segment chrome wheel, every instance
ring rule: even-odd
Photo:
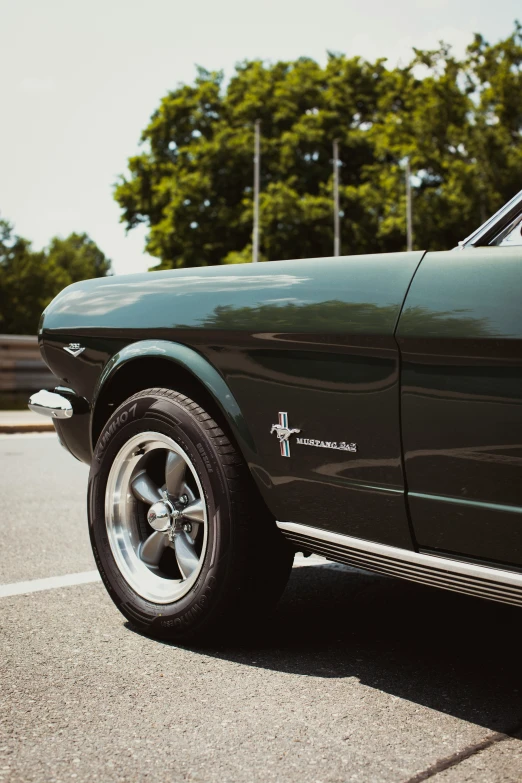
[[[206,504],[200,480],[189,457],[175,441],[167,436],[156,432],[143,432],[134,436],[121,448],[113,462],[108,478],[105,499],[105,518],[110,547],[121,574],[133,590],[143,598],[155,603],[165,604],[178,600],[186,594],[194,584],[201,570],[207,546],[208,529]]]

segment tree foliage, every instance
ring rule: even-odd
[[[72,234],[64,239],[56,237],[52,239],[47,249],[33,252],[30,241],[16,235],[11,224],[4,220],[0,220],[0,333],[23,334],[36,334],[40,316],[47,304],[66,286],[76,281],[107,275],[110,271],[110,262],[92,239],[85,234]]]
[[[346,325],[355,323],[363,327],[373,328],[381,326],[384,334],[391,320],[396,317],[396,305],[377,305],[371,302],[348,302],[336,300],[322,302],[302,303],[260,304],[256,307],[234,307],[230,305],[223,305],[216,307],[214,312],[204,319],[203,325],[208,329],[262,332],[271,331],[291,331],[311,333],[321,332],[330,333],[336,332],[343,333],[346,329]],[[466,310],[437,312],[418,306],[409,309],[408,319],[415,323],[418,333],[450,337],[460,333],[467,336],[484,337],[491,333],[491,326],[487,319],[474,317],[472,313]]]
[[[122,220],[130,229],[142,222],[148,226],[147,250],[161,262],[159,268],[234,263],[250,259],[252,217],[252,158],[255,119],[262,122],[261,251],[264,260],[331,255],[333,242],[332,197],[332,141],[338,138],[341,152],[342,253],[397,251],[406,245],[404,163],[409,155],[413,172],[415,246],[440,250],[452,247],[522,186],[522,28],[517,22],[512,36],[492,46],[477,34],[461,61],[443,44],[435,51],[414,50],[412,61],[405,67],[387,68],[384,58],[373,62],[330,52],[324,68],[309,58],[271,64],[256,60],[241,63],[227,84],[222,73],[199,69],[193,85],[182,85],[165,96],[142,134],[143,152],[129,159],[129,171],[115,187],[115,197],[122,209]]]

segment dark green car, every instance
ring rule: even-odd
[[[30,407],[53,417],[61,441],[74,456],[90,464],[89,525],[95,559],[109,594],[126,617],[137,627],[159,637],[188,641],[239,627],[272,607],[284,588],[295,551],[313,552],[339,562],[508,603],[522,605],[522,192],[455,250],[328,258],[201,268],[90,280],[67,287],[47,308],[41,322],[40,345],[46,363],[63,384],[52,392],[41,391],[31,398]]]

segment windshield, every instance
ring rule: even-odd
[[[507,245],[522,245],[521,227],[522,213],[522,190],[481,226],[458,245],[462,247],[475,247],[491,245],[502,246]]]
[[[509,246],[513,246],[522,245],[522,215],[518,215],[503,231],[501,231],[491,244],[504,247]]]

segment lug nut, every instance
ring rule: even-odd
[[[189,522],[187,522],[183,524],[183,528],[186,533],[191,533],[192,529],[192,524]]]

